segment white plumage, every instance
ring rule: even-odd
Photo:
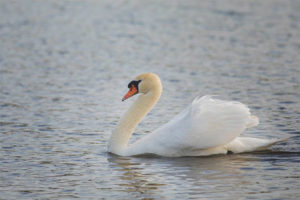
[[[211,96],[196,97],[191,105],[178,114],[171,120],[156,130],[152,133],[145,136],[133,144],[128,146],[129,135],[127,142],[120,144],[114,144],[112,135],[110,148],[110,152],[125,156],[145,154],[154,154],[162,156],[174,157],[185,156],[199,156],[217,154],[225,154],[229,151],[237,153],[260,150],[269,146],[277,142],[279,140],[273,140],[253,138],[239,137],[246,129],[258,125],[259,121],[256,116],[251,115],[249,108],[245,105],[239,102],[219,100],[215,99]],[[159,80],[157,84],[153,84],[157,80],[158,76],[151,74],[137,77],[138,80],[144,81],[150,79],[152,84],[151,88],[141,95],[136,102],[128,112],[124,118],[133,118],[132,126],[129,121],[122,125],[122,120],[119,126],[125,127],[129,130],[127,134],[131,135],[135,127],[146,114],[153,106],[159,98],[161,90],[156,94],[151,92],[152,87],[161,87]],[[114,136],[119,135],[125,135],[126,130],[123,127],[120,131],[115,131]],[[152,106],[149,102],[153,101]],[[158,95],[157,99],[154,95]],[[140,86],[145,88],[145,85]],[[138,114],[139,112],[144,114]]]
[[[218,100],[220,99],[214,99],[210,96],[202,96],[204,97],[194,99],[193,103],[167,123],[150,134],[145,136],[141,139],[130,146],[127,151],[128,155],[152,153],[157,155],[173,157],[184,156],[196,156],[218,154],[224,154],[230,151],[236,153],[251,151],[267,146],[268,146],[278,140],[270,140],[254,138],[244,138],[238,137],[248,128],[258,125],[258,118],[251,115],[248,107],[241,103],[237,102]]]

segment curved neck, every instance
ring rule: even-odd
[[[146,94],[141,94],[136,101],[125,114],[121,119],[118,125],[111,135],[109,146],[109,151],[116,154],[121,155],[127,147],[130,138],[134,130],[138,124],[153,107],[159,99],[161,94],[162,89],[158,87],[158,89],[150,91]]]

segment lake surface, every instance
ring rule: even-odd
[[[0,194],[0,199],[206,199],[300,199],[300,193],[300,8],[300,1],[295,0],[207,1],[116,1],[80,0],[64,1],[21,0],[11,1],[0,0]],[[106,150],[107,142],[114,127],[135,98],[121,102],[121,98],[127,91],[127,84],[139,74],[148,71],[156,73],[161,77],[164,88],[162,96],[157,105],[136,129],[132,141],[152,131],[169,120],[188,105],[198,95],[212,94],[224,99],[240,101],[250,106],[253,114],[260,118],[260,125],[247,131],[243,135],[265,138],[290,138],[287,142],[283,142],[264,152],[203,157],[170,158],[154,157],[121,157],[109,154]]]

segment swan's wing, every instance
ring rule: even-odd
[[[201,148],[209,148],[226,144],[231,141],[238,136],[247,128],[258,125],[259,122],[257,117],[251,115],[249,108],[245,105],[239,102],[214,99],[210,96],[205,96],[200,98],[197,98],[193,101],[190,116],[191,128],[192,129],[185,133],[185,138],[190,138],[194,140],[191,143],[195,144],[192,146],[197,146]]]
[[[247,128],[258,124],[258,118],[251,115],[248,107],[241,103],[237,102],[214,99],[210,96],[205,96],[200,98],[198,97],[184,110],[167,123],[152,133],[144,137],[132,146],[137,153],[138,149],[146,152],[162,155],[167,155],[178,154],[178,151],[184,151],[197,150],[211,148],[227,144],[242,133]]]

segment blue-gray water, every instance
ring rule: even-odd
[[[18,0],[14,1],[0,0],[0,199],[222,199],[300,199],[300,80],[300,2],[296,0],[204,1],[193,0],[187,1],[120,1],[78,0],[66,1]],[[120,102],[127,89],[127,84],[138,74],[149,71],[156,72],[161,77],[164,88],[163,95],[156,107],[136,129],[133,140],[146,134],[165,123],[189,104],[195,96],[209,94],[219,95],[223,99],[237,100],[249,105],[253,114],[259,116],[261,124],[245,133],[256,137],[277,138],[291,137],[288,141],[276,145],[269,151],[257,153],[186,158],[120,157],[106,153],[107,140],[120,117],[135,99]]]

